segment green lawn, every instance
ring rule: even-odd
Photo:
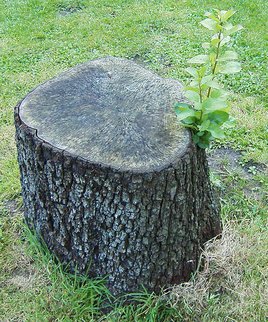
[[[0,241],[0,321],[198,321],[268,321],[267,293],[268,287],[268,233],[268,175],[267,171],[268,157],[268,96],[267,87],[268,63],[267,59],[268,43],[267,35],[268,7],[265,0],[210,1],[206,0],[94,0],[0,0]],[[53,262],[50,256],[35,240],[22,223],[19,176],[14,138],[13,108],[32,88],[76,64],[92,59],[109,55],[132,59],[164,77],[171,77],[186,82],[188,76],[184,71],[187,59],[201,52],[200,44],[211,36],[199,24],[205,12],[213,8],[227,10],[231,8],[237,10],[232,22],[243,24],[244,30],[236,35],[233,43],[242,63],[242,72],[222,79],[230,91],[232,114],[237,120],[236,126],[228,132],[227,138],[222,142],[216,142],[208,153],[213,160],[219,151],[225,151],[226,155],[220,158],[212,168],[211,178],[220,195],[225,233],[222,241],[215,241],[204,255],[212,259],[208,270],[197,274],[194,281],[176,288],[167,296],[158,296],[144,292],[135,296],[136,305],[125,305],[113,303],[109,313],[102,313],[101,308],[108,305],[110,297],[102,280],[90,281],[64,273],[61,267]],[[236,156],[237,160],[236,167],[232,162]]]

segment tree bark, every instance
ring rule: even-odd
[[[220,233],[221,229],[218,207],[211,190],[205,151],[195,146],[191,139],[188,131],[175,124],[172,114],[172,104],[181,97],[181,86],[175,81],[162,79],[131,62],[121,59],[107,58],[82,65],[39,87],[27,96],[15,109],[16,137],[26,221],[38,234],[62,263],[68,264],[70,269],[92,276],[107,276],[108,286],[113,294],[137,291],[142,285],[149,290],[158,292],[162,288],[187,280],[196,268],[204,242]],[[110,100],[118,89],[115,85],[122,81],[121,95],[139,74],[138,84],[146,82],[146,87],[135,87],[129,95]],[[161,100],[155,110],[139,105],[144,102],[149,94],[148,103],[152,98]],[[96,90],[97,86],[103,94],[110,110],[106,116]],[[85,81],[94,80],[85,98],[81,97]],[[91,109],[88,114],[82,115],[87,99]],[[83,128],[85,135],[79,138],[74,132]],[[64,120],[61,128],[50,125],[60,120]],[[130,100],[133,111],[122,109]],[[107,140],[106,135],[112,136],[115,130],[114,140]],[[155,86],[151,92],[148,86],[152,82]],[[103,113],[99,114],[95,106],[101,107]],[[113,83],[109,89],[107,83],[111,78]],[[126,65],[127,71],[124,75],[120,74]],[[68,130],[75,143],[68,138]],[[77,91],[74,101],[73,86]],[[78,123],[78,127],[71,126],[72,122]],[[98,124],[105,124],[101,131]],[[144,124],[147,115],[150,122]],[[73,111],[68,121],[71,106]],[[79,75],[79,81],[72,75]],[[51,98],[58,96],[52,103]],[[141,109],[144,114],[140,119]]]

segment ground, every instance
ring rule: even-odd
[[[268,180],[267,166],[268,162],[267,59],[267,5],[265,0],[218,1],[132,0],[95,1],[63,0],[0,0],[1,31],[0,88],[0,277],[0,321],[258,321],[266,321],[268,317],[267,296],[268,258],[267,253],[268,245],[267,228]],[[201,52],[200,44],[211,36],[199,25],[204,13],[214,7],[222,9],[234,8],[236,12],[232,22],[242,24],[245,29],[234,38],[233,45],[239,55],[243,68],[240,74],[227,77],[222,80],[230,91],[231,113],[237,119],[235,128],[228,130],[226,139],[216,143],[208,153],[211,170],[211,180],[220,199],[222,208],[221,214],[225,229],[222,239],[210,242],[204,252],[205,265],[203,271],[197,273],[189,283],[182,285],[159,297],[145,292],[134,296],[137,305],[113,304],[109,311],[106,307],[110,298],[102,280],[91,281],[64,273],[62,267],[56,263],[24,225],[21,205],[19,176],[14,139],[13,108],[32,88],[72,66],[94,58],[112,55],[132,59],[164,77],[172,77],[186,83],[188,77],[184,71],[187,59]]]

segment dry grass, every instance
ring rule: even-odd
[[[268,240],[265,234],[262,238],[254,233],[250,236],[241,231],[241,227],[234,223],[230,223],[224,227],[221,238],[215,238],[206,243],[200,262],[203,266],[190,281],[176,286],[169,289],[164,293],[164,297],[169,299],[169,303],[173,306],[181,306],[187,309],[189,314],[193,319],[193,313],[196,318],[201,317],[202,321],[220,321],[221,311],[227,313],[223,321],[264,321],[264,316],[268,316],[268,308],[267,304],[268,292],[268,259],[267,255],[268,245]],[[217,304],[223,307],[216,312],[210,312],[210,306]],[[267,252],[263,254],[263,262],[258,261],[258,254],[264,250]],[[247,278],[251,274],[259,275],[259,281]],[[252,261],[255,262],[252,266]],[[253,319],[250,318],[251,314]]]

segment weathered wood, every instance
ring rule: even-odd
[[[205,152],[194,145],[188,131],[177,123],[173,110],[174,102],[182,99],[181,86],[177,81],[163,79],[130,61],[117,58],[106,58],[89,62],[68,71],[38,87],[25,98],[15,109],[16,135],[26,221],[43,239],[54,254],[64,263],[69,264],[71,269],[94,276],[108,275],[108,286],[114,294],[136,291],[143,285],[150,290],[158,291],[162,287],[187,280],[196,267],[203,243],[220,232],[219,210],[213,198],[208,177],[208,169]]]

